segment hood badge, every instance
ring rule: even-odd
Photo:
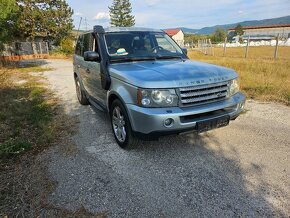
[[[221,82],[225,81],[229,79],[228,76],[223,76],[225,77],[215,77],[204,80],[205,79],[197,80],[183,82],[179,82],[179,86],[183,86],[187,85],[185,86],[194,85],[199,85],[211,83]]]

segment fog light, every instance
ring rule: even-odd
[[[245,103],[242,103],[241,108],[244,109],[245,107]]]
[[[172,127],[174,123],[174,120],[171,118],[169,118],[164,121],[164,126],[168,128]]]
[[[239,106],[241,110],[243,110],[245,106],[245,103],[240,103]]]

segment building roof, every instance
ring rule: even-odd
[[[179,31],[183,31],[180,29],[165,29],[164,32],[168,34],[169,36],[173,36],[176,35]]]
[[[276,25],[268,25],[252,26],[242,26],[243,30],[250,29],[258,29],[273,28],[277,28],[290,27],[290,24],[278,24]],[[234,28],[230,28],[229,30],[235,30],[235,26]]]

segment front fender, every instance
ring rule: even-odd
[[[122,102],[124,105],[129,104],[136,104],[137,100],[137,89],[136,87],[117,79],[113,78],[112,77],[112,81],[110,89],[107,95],[107,105],[109,109],[109,104],[110,96],[114,95],[118,97]]]

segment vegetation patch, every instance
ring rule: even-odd
[[[43,211],[48,210],[53,213],[52,209],[47,209],[46,202],[47,196],[51,193],[54,188],[55,184],[48,179],[46,166],[49,160],[45,158],[40,161],[38,154],[56,142],[61,143],[65,140],[68,141],[68,136],[74,132],[75,121],[64,113],[62,108],[58,105],[58,101],[51,92],[47,89],[43,79],[39,76],[32,76],[30,72],[40,72],[47,71],[47,68],[33,67],[13,69],[0,68],[0,129],[0,217],[38,217]],[[20,83],[19,81],[25,81]]]
[[[37,68],[33,67],[19,70],[12,70],[2,69],[0,72],[0,78],[2,82],[0,86],[0,95],[1,99],[0,106],[0,121],[2,124],[0,128],[1,135],[0,140],[0,156],[18,154],[28,150],[35,146],[43,145],[50,141],[47,136],[51,134],[53,138],[53,132],[48,128],[53,121],[53,117],[56,113],[55,108],[55,101],[48,100],[48,91],[43,86],[35,77],[30,76],[27,72],[31,71],[36,72]],[[14,81],[18,79],[26,81],[28,82],[18,84]],[[38,71],[42,71],[44,69],[38,69]],[[47,134],[49,130],[50,134]]]

